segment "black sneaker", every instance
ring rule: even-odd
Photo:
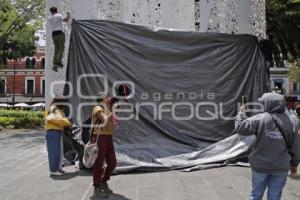
[[[93,195],[94,199],[104,199],[108,197],[108,194],[104,192],[104,191],[99,188],[101,187],[94,187],[94,191]]]
[[[57,72],[57,66],[55,64],[52,68],[53,71],[56,72]]]
[[[110,189],[107,183],[100,183],[100,189],[104,191],[104,192],[108,194],[112,194],[113,192],[114,191]]]
[[[58,63],[57,66],[58,67],[59,67],[63,68],[63,64],[62,63]]]

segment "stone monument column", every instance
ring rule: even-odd
[[[58,7],[58,11],[65,16],[68,10],[71,12],[71,17],[77,20],[86,19],[96,19],[109,20],[155,27],[161,27],[165,29],[171,29],[191,31],[228,33],[232,34],[245,33],[252,34],[264,38],[266,34],[265,13],[265,0],[63,0],[47,0],[46,8],[47,18],[50,14],[49,9],[53,6]],[[45,70],[46,92],[46,104],[48,105],[51,99],[51,93],[58,94],[62,94],[65,77],[65,71],[67,64],[67,60],[69,41],[71,26],[71,22],[64,25],[64,31],[66,35],[65,51],[64,58],[64,68],[57,73],[52,71],[53,43],[51,37],[51,31],[47,22],[46,25],[46,65]]]
[[[63,60],[63,65],[64,65],[63,69],[58,68],[58,72],[54,72],[52,69],[52,60],[54,51],[54,47],[51,36],[51,28],[49,27],[48,20],[46,23],[46,59],[45,76],[46,96],[45,94],[46,105],[49,105],[53,95],[63,95],[63,88],[65,77],[65,71],[67,66],[68,50],[71,28],[72,20],[67,23],[64,23],[64,31],[66,38],[64,55]],[[83,19],[94,19],[93,10],[95,4],[94,1],[88,0],[90,1],[74,0],[63,1],[55,0],[48,0],[46,4],[46,13],[47,19],[51,14],[49,10],[52,6],[58,7],[58,12],[64,16],[65,16],[68,11],[71,13],[71,19],[74,19],[78,20]]]

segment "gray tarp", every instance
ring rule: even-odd
[[[91,95],[99,96],[99,91],[103,91],[104,85],[103,78],[92,77],[90,74],[105,75],[107,79],[109,95],[112,95],[112,85],[117,81],[131,81],[134,85],[134,96],[127,101],[135,106],[133,114],[137,119],[125,121],[120,121],[120,126],[115,133],[114,138],[117,155],[119,171],[140,170],[157,170],[185,168],[212,163],[219,163],[235,157],[246,152],[253,139],[233,135],[234,120],[223,119],[236,116],[239,103],[242,95],[247,95],[250,100],[255,100],[267,90],[267,77],[264,59],[259,47],[259,41],[255,36],[247,35],[239,35],[159,30],[147,27],[108,21],[84,20],[73,22],[70,43],[66,80],[72,84],[73,90],[73,95],[70,101],[73,107],[73,121],[79,123],[91,115],[91,107],[87,105],[96,101]],[[171,116],[186,117],[190,116],[190,120],[181,120],[175,119]],[[205,121],[204,117],[212,117]],[[83,74],[89,74],[85,79]],[[69,92],[67,86],[64,92]],[[161,114],[161,119],[156,119]]]

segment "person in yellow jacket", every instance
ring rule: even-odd
[[[115,127],[115,125],[113,116],[111,98],[105,97],[100,100],[101,106],[94,106],[92,113],[92,123],[91,132],[92,130],[91,140],[98,143],[99,151],[98,156],[93,167],[93,175],[94,197],[97,198],[105,198],[113,192],[108,186],[107,181],[109,180],[112,173],[116,167],[117,162],[116,157],[113,141],[113,137],[112,137]],[[106,167],[104,167],[104,162],[106,162]]]
[[[45,114],[45,120],[46,138],[48,155],[50,174],[50,176],[58,176],[63,175],[63,172],[61,164],[62,144],[62,140],[63,132],[65,127],[70,127],[71,123],[65,116],[64,112],[63,111],[63,107],[58,104],[63,102],[63,99],[59,98],[60,97],[55,97],[49,107],[49,108],[46,109]]]

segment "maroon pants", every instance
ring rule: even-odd
[[[93,184],[95,187],[99,186],[101,182],[105,182],[109,180],[112,173],[116,166],[117,160],[116,162],[116,157],[113,142],[112,136],[106,135],[99,135],[98,144],[99,149],[99,153],[94,165],[93,170]],[[96,141],[96,135],[93,135],[93,136],[92,140]],[[104,161],[106,161],[107,166],[104,169]]]

